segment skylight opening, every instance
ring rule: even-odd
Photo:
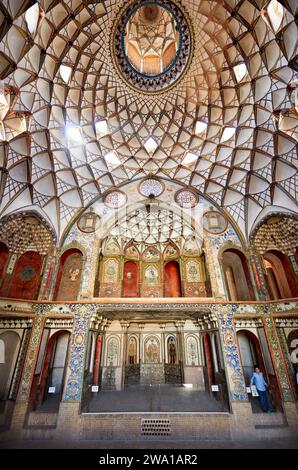
[[[198,120],[196,123],[195,129],[195,133],[198,134],[199,134],[205,131],[207,127],[207,124],[205,122],[201,121]]]
[[[232,138],[234,135],[236,131],[236,128],[232,127],[226,127],[223,132],[221,139],[221,142],[225,142]]]
[[[100,120],[102,121],[98,121],[95,123],[96,133],[101,137],[106,135],[110,132],[109,131],[108,125],[106,120]]]
[[[189,152],[187,152],[182,162],[182,165],[186,165],[185,166],[189,165],[189,166],[193,164],[197,161],[198,157],[198,156],[193,153]]]
[[[25,14],[25,19],[29,33],[33,35],[36,33],[39,17],[40,12],[38,3],[36,3],[27,10]]]
[[[152,137],[148,138],[148,139],[144,145],[144,146],[148,153],[154,153],[158,146],[158,145]]]
[[[238,83],[246,76],[247,72],[247,68],[245,64],[243,63],[242,63],[233,67],[233,68],[235,75],[236,79]]]
[[[61,65],[59,69],[59,72],[62,79],[66,84],[68,84],[71,76],[72,70],[72,68],[68,66],[64,65]]]
[[[81,144],[83,143],[83,139],[82,130],[80,127],[76,126],[67,126],[66,129],[66,133],[69,145],[70,144]]]
[[[115,151],[112,151],[110,152],[104,156],[105,159],[108,164],[112,165],[117,166],[121,164],[121,162],[117,155]]]
[[[284,15],[284,10],[282,5],[276,0],[271,0],[271,1],[267,7],[267,10],[268,16],[272,25],[274,32],[277,32],[282,22]]]

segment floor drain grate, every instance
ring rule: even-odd
[[[167,436],[171,435],[171,424],[170,420],[166,419],[142,419],[141,426],[141,434],[144,436]]]

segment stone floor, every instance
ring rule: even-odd
[[[97,394],[91,395],[82,412],[89,412],[93,413],[98,412],[170,412],[176,411],[185,412],[213,412],[228,411],[228,407],[226,403],[221,403],[219,395],[217,398],[214,394],[181,385],[169,385],[153,386],[151,389],[149,385],[139,385],[126,387],[124,391],[115,391],[111,390],[103,391]]]
[[[148,440],[140,442],[116,441],[68,441],[58,440],[60,441],[30,440],[16,441],[1,439],[0,435],[0,449],[147,449],[235,449],[298,449],[298,436],[296,440],[278,439],[251,441],[199,441],[152,441]]]

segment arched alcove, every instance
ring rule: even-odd
[[[56,286],[54,297],[55,300],[77,300],[79,293],[80,289],[82,272],[83,262],[83,253],[78,249],[74,248],[68,250],[63,253],[60,259],[59,268],[57,277]]]
[[[226,284],[229,296],[229,300],[235,301],[238,300],[254,300],[255,298],[252,284],[249,271],[247,260],[244,254],[239,250],[233,248],[231,249],[227,249],[223,252],[222,259],[222,264],[225,277]]]
[[[34,251],[28,251],[21,255],[16,263],[12,277],[10,282],[8,291],[6,295],[11,298],[15,298],[33,300],[37,299],[41,281],[41,272],[43,261],[42,255]]]
[[[126,261],[124,265],[123,282],[123,297],[138,297],[139,295],[139,267],[137,262],[133,261]]]
[[[267,280],[271,298],[274,299],[289,298],[293,297],[297,294],[296,289],[295,283],[294,274],[287,256],[277,250],[269,250],[264,256],[266,270],[267,276]]]
[[[5,272],[9,256],[9,250],[6,244],[2,242],[0,242],[0,296],[1,294],[1,290],[3,279]]]
[[[170,261],[164,265],[164,297],[181,297],[182,293],[181,290],[181,286],[180,267],[178,261]]]

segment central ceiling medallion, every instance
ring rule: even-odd
[[[148,92],[164,91],[181,79],[190,61],[192,53],[192,44],[190,30],[190,25],[181,9],[174,2],[165,0],[150,1],[144,0],[138,0],[132,2],[120,15],[113,31],[114,38],[111,42],[113,49],[112,54],[116,68],[127,83],[135,89]]]

